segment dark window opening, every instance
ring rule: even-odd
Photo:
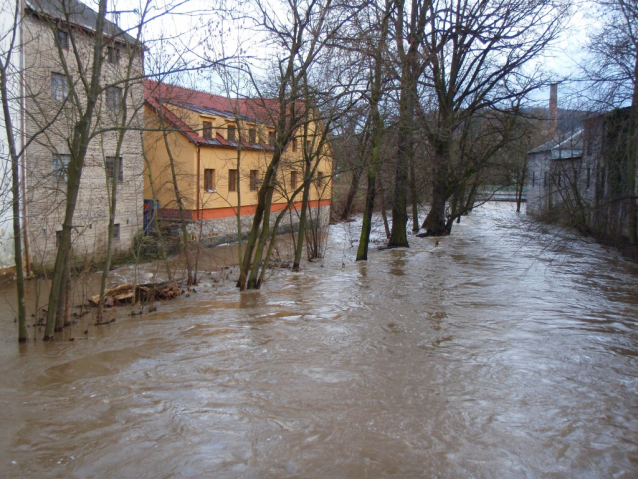
[[[298,147],[298,143],[296,138],[293,138],[292,143],[292,152],[296,152]]]
[[[119,223],[113,225],[113,233],[112,238],[115,239],[119,240],[120,238],[120,225]]]
[[[62,239],[62,233],[64,233],[60,230],[61,231],[56,231],[56,247],[59,247],[61,243]]]
[[[65,75],[57,73],[51,73],[51,93],[54,100],[60,101],[64,101],[67,97],[69,93],[69,84]]]
[[[204,172],[204,187],[205,191],[210,192],[215,192],[215,170],[213,169],[205,169]]]
[[[291,177],[290,184],[291,182],[291,187],[294,191],[297,187],[297,172],[295,171],[291,171]]]
[[[70,155],[66,154],[58,155],[54,154],[52,158],[52,172],[55,178],[61,180],[66,181],[67,177],[68,167],[70,160]]]
[[[237,191],[238,185],[238,173],[236,169],[229,169],[229,192],[233,192]]]
[[[212,139],[212,123],[207,121],[203,121],[203,138],[208,139]]]
[[[120,106],[122,98],[122,89],[118,87],[111,87],[106,89],[106,105],[108,109],[112,111],[116,111],[120,109]]]
[[[119,64],[120,62],[120,51],[118,48],[114,47],[107,47],[107,61],[112,64]]]
[[[115,165],[116,161],[116,157],[106,157],[106,161],[105,163],[107,174],[107,179],[112,180],[114,176]],[[118,162],[118,183],[123,183],[123,162],[121,156]]]
[[[254,129],[249,129],[249,141],[251,144],[255,144],[257,135],[256,134],[256,130]]]
[[[547,182],[548,172],[546,171],[544,172],[543,183],[543,187],[547,187]]]
[[[250,191],[257,191],[259,186],[259,174],[258,170],[250,170]]]
[[[274,147],[275,143],[275,132],[269,132],[269,145],[273,147]]]
[[[589,166],[586,171],[586,188],[588,188],[590,187],[591,169]]]
[[[230,141],[236,141],[236,130],[235,126],[228,126],[227,139]]]
[[[535,170],[532,175],[532,187],[536,186],[535,185]]]
[[[309,154],[311,150],[312,142],[309,140],[307,140],[306,143],[306,153]]]
[[[56,40],[56,46],[58,46],[62,49],[67,50],[69,49],[69,36],[68,32],[62,30],[58,30],[57,29],[55,38]]]

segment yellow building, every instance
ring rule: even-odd
[[[203,229],[203,237],[235,233],[237,208],[241,205],[242,222],[248,227],[256,208],[258,191],[266,168],[272,156],[275,133],[274,127],[255,112],[254,101],[248,100],[236,100],[175,86],[147,81],[146,91],[144,148],[147,162],[145,178],[145,198],[159,200],[161,218],[178,219],[180,214],[177,198],[181,198],[185,218],[190,221],[207,220],[208,226]],[[304,135],[301,128],[284,149],[271,211],[283,211],[294,193],[303,184],[305,151],[311,154],[315,180],[311,189],[309,207],[323,209],[328,214],[331,195],[332,158],[328,147],[318,148],[319,139],[311,123]],[[299,211],[301,204],[301,192],[291,202],[291,209]]]

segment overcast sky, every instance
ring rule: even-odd
[[[157,17],[165,5],[179,5],[171,14],[160,17],[148,24],[145,30],[144,39],[151,51],[149,58],[153,58],[170,43],[177,51],[186,53],[192,62],[202,62],[201,56],[210,56],[235,53],[241,48],[244,54],[254,59],[253,63],[258,65],[268,57],[268,48],[264,37],[251,30],[249,20],[233,24],[223,21],[222,17],[211,7],[214,2],[203,0],[154,0],[155,9],[152,13],[152,17]],[[574,13],[558,44],[539,60],[545,70],[559,79],[577,76],[579,65],[583,62],[587,35],[598,24],[589,0],[579,0],[574,9]],[[111,9],[129,12],[120,14],[120,24],[125,28],[137,16],[129,11],[135,9],[141,10],[146,0],[111,0]],[[569,92],[573,85],[562,83],[559,95],[562,107],[570,106]],[[207,78],[197,78],[197,84],[202,88],[218,89],[220,85],[214,81],[210,83]],[[549,95],[548,91],[542,90],[533,94],[533,99],[541,104],[545,102]],[[97,0],[82,0],[93,8],[97,8]],[[278,0],[273,0],[272,9],[277,12]],[[244,4],[246,8],[250,8],[250,0]],[[281,16],[285,15],[280,9]],[[219,4],[225,0],[218,0]]]

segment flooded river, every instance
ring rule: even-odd
[[[18,346],[13,318],[2,317],[0,345],[0,476],[7,477],[113,478],[224,477],[277,478],[402,477],[501,478],[530,477],[638,477],[638,267],[602,247],[582,241],[565,244],[556,232],[536,233],[505,204],[481,209],[454,228],[452,236],[439,239],[410,237],[411,248],[371,252],[369,263],[355,263],[357,223],[332,226],[329,254],[322,263],[311,263],[300,275],[281,271],[257,292],[239,293],[230,281],[200,286],[196,294],[159,305],[157,313],[122,317],[113,325],[89,330],[88,338],[44,344],[40,341]]]

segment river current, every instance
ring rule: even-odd
[[[452,236],[437,239],[409,237],[410,249],[380,250],[371,247],[369,262],[354,263],[360,223],[332,225],[328,254],[323,261],[306,264],[303,273],[276,272],[260,291],[238,293],[231,280],[201,284],[195,294],[160,304],[157,312],[131,317],[122,307],[116,324],[75,333],[75,340],[18,345],[16,328],[9,314],[0,319],[0,477],[118,478],[216,477],[280,478],[439,477],[461,478],[574,477],[585,478],[638,477],[638,267],[599,245],[551,228],[544,232],[504,204],[483,207],[454,227]]]

